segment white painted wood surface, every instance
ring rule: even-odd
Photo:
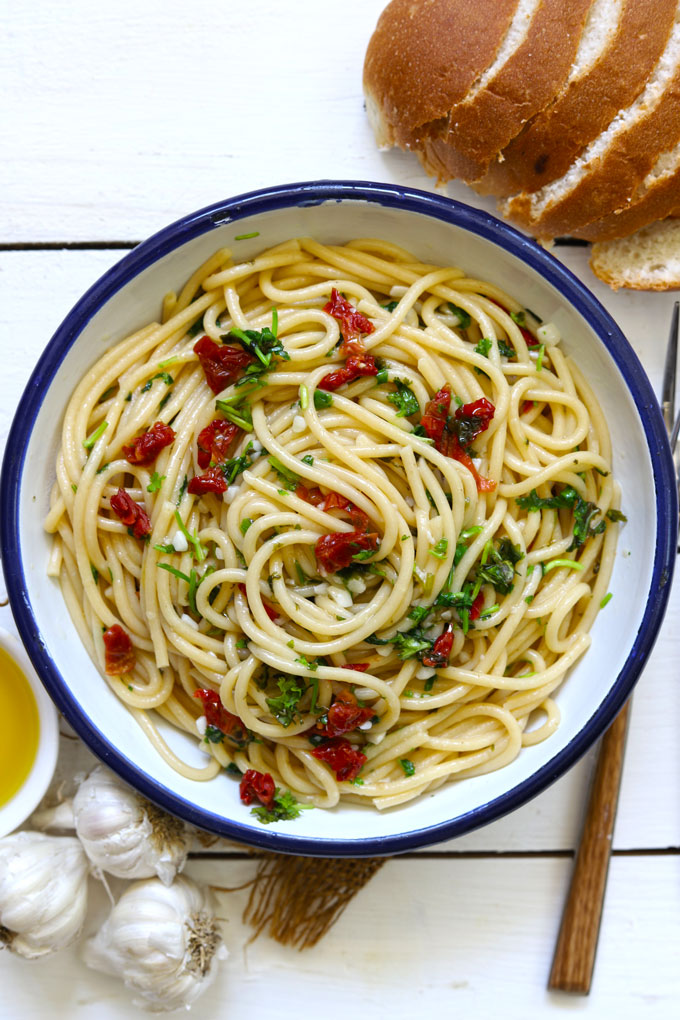
[[[0,449],[31,369],[52,332],[78,296],[124,252],[105,247],[109,241],[136,241],[183,214],[230,195],[275,183],[326,177],[384,180],[432,190],[415,158],[376,150],[363,110],[360,82],[364,50],[384,0],[300,0],[292,7],[267,0],[212,2],[191,8],[177,0],[119,0],[106,6],[78,0],[0,6],[0,100],[2,132],[0,175],[0,344],[4,362],[0,384]],[[680,1003],[680,717],[679,652],[680,585],[676,582],[664,628],[636,692],[594,988],[586,1001],[547,993],[545,986],[571,865],[564,853],[575,846],[593,755],[520,811],[425,855],[390,860],[355,899],[331,933],[314,949],[300,955],[264,938],[245,949],[248,934],[239,921],[246,893],[219,896],[230,958],[195,1014],[205,1018],[241,1015],[288,1020],[308,1009],[332,1019],[369,1011],[379,1017],[504,1015],[509,1018],[550,1017],[576,1012],[599,1018],[674,1017]],[[32,965],[0,953],[0,1019],[13,1020],[68,1016],[74,1020],[127,1020],[139,1014],[117,982],[86,971],[73,949]],[[658,392],[672,295],[613,294],[590,275],[585,248],[558,248],[555,253],[596,293],[626,332]],[[189,874],[220,885],[236,885],[253,873],[254,864],[227,853],[221,860],[192,859]],[[66,740],[61,765],[68,773],[89,757]],[[459,184],[445,189],[453,197],[492,209]],[[83,243],[86,250],[56,250],[45,245]],[[14,628],[8,609],[0,609],[0,625]],[[102,891],[94,889],[95,906],[103,910]]]

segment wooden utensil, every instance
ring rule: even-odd
[[[562,990],[584,995],[589,994],[597,946],[622,772],[630,706],[628,701],[603,736],[593,779],[582,833],[555,951],[548,986],[552,990]]]

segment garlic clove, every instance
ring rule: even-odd
[[[23,831],[0,840],[0,944],[4,943],[11,951],[27,958],[36,958],[66,947],[78,937],[85,919],[87,907],[87,878],[90,864],[78,840],[73,837],[54,837],[35,832]]]
[[[168,887],[155,878],[134,883],[126,889],[99,931],[85,943],[82,954],[85,962],[91,968],[121,978],[127,986],[139,995],[134,1004],[156,1012],[190,1007],[214,979],[218,961],[227,957],[207,890],[180,876]]]
[[[189,846],[189,833],[184,823],[142,798],[104,767],[98,765],[81,784],[73,800],[73,810],[76,832],[88,856],[95,868],[121,878],[130,879],[148,878],[156,875],[168,886],[184,865]]]

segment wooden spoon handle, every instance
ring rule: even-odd
[[[548,985],[549,989],[567,991],[585,995],[589,993],[595,959],[623,765],[630,702],[627,702],[603,737],[594,775],[570,887],[564,910]]]

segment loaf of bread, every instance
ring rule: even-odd
[[[680,209],[680,0],[392,0],[381,16],[367,51],[363,77],[367,111],[379,146],[397,145],[417,154],[427,172],[442,182],[459,177],[482,194],[498,196],[501,214],[541,240],[567,235],[597,242],[624,237]]]

